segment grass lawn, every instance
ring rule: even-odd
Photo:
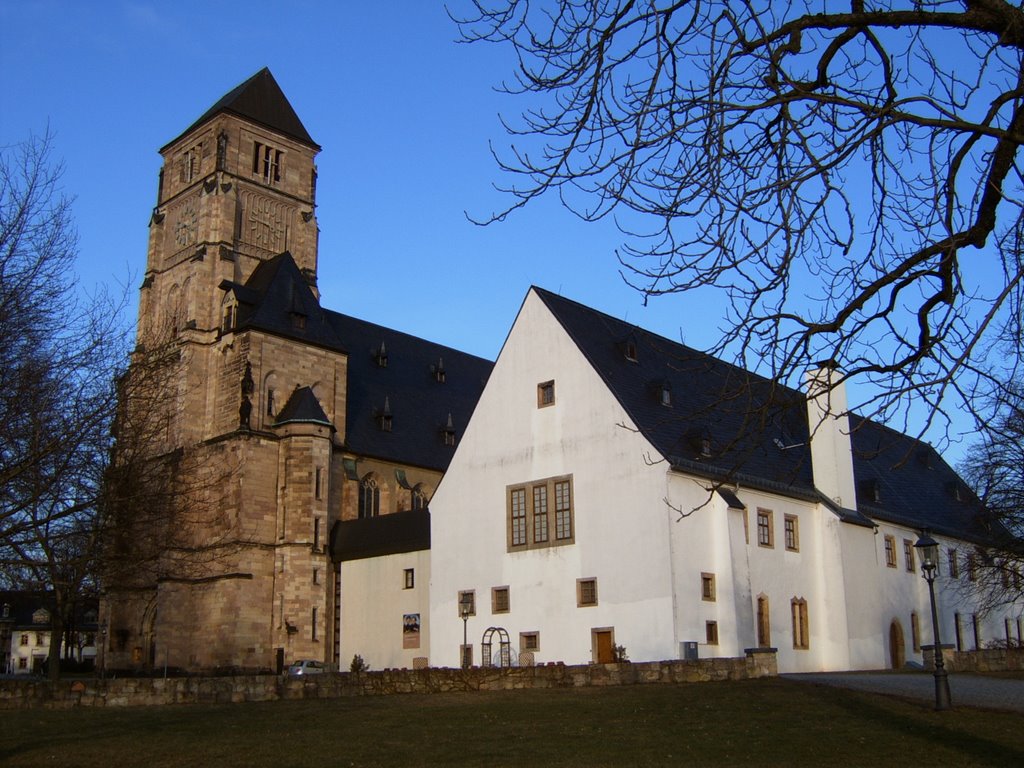
[[[777,679],[728,683],[371,697],[313,701],[94,710],[0,712],[0,764],[7,766],[275,766],[501,766],[784,765],[905,766],[922,762],[937,766],[1024,766],[1024,719],[1019,714],[963,709],[938,714],[922,703]]]

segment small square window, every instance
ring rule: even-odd
[[[520,632],[520,652],[536,653],[540,650],[539,637],[539,632]]]
[[[413,589],[415,585],[415,573],[413,568],[408,568],[403,570],[404,589]]]
[[[701,592],[702,600],[712,602],[716,601],[716,587],[714,574],[708,573],[701,573]]]
[[[596,606],[598,602],[596,578],[590,578],[586,579],[577,579],[577,602],[579,607],[592,606]]]
[[[706,621],[706,643],[709,645],[718,645],[718,630],[717,621]]]
[[[799,551],[799,532],[798,517],[791,515],[784,515],[785,548],[789,551]]]
[[[555,382],[552,380],[538,384],[537,389],[537,402],[539,408],[550,406],[555,403]]]
[[[457,609],[459,617],[468,616],[476,616],[475,597],[475,590],[467,590],[465,591],[459,591]]]
[[[492,613],[508,613],[510,610],[510,595],[508,586],[492,588]]]

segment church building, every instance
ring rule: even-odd
[[[492,366],[488,361],[321,307],[317,281],[316,155],[320,151],[267,68],[225,95],[163,149],[156,205],[151,218],[148,257],[140,295],[137,346],[132,365],[136,373],[160,358],[161,423],[146,448],[153,462],[166,462],[180,493],[153,567],[139,567],[142,533],[127,536],[128,568],[104,585],[102,625],[108,636],[100,663],[108,669],[151,668],[278,670],[297,658],[340,664],[340,634],[347,607],[353,623],[364,624],[359,599],[347,606],[341,564],[389,554],[414,559],[393,578],[395,615],[377,617],[392,627],[393,663],[407,665],[426,652],[426,561],[414,553],[429,547],[428,502],[449,462]],[[141,501],[127,516],[143,514]]]

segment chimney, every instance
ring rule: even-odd
[[[826,360],[807,373],[807,403],[813,478],[815,487],[823,494],[844,508],[855,509],[857,504],[845,385],[840,379],[836,364]]]

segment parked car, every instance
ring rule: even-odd
[[[326,665],[322,662],[314,660],[296,660],[288,667],[288,674],[292,676],[298,676],[318,674],[322,674],[326,672]]]

